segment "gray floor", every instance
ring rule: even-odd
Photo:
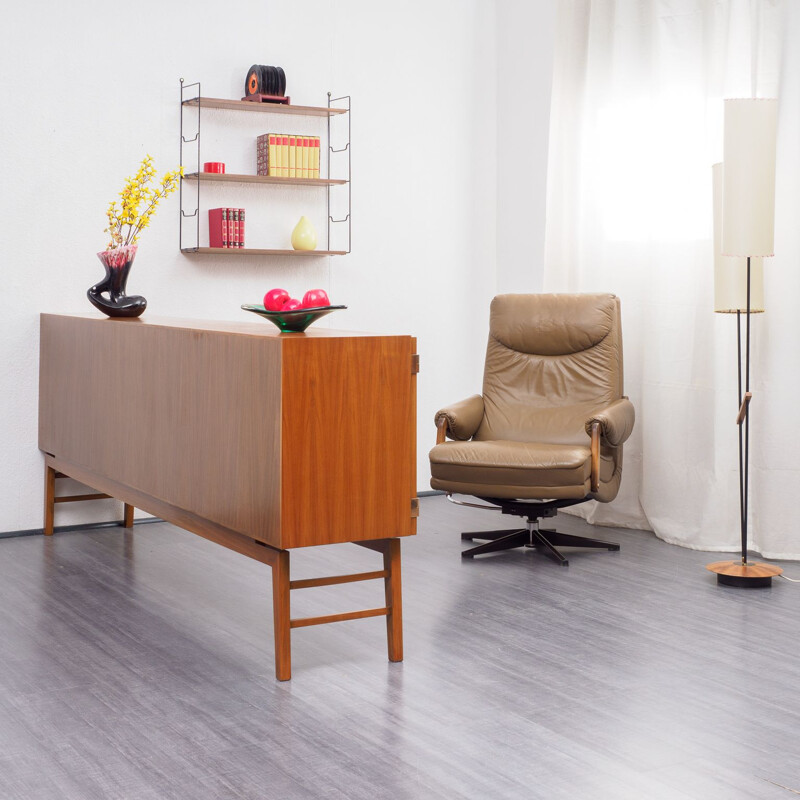
[[[702,565],[719,557],[665,545],[648,533],[594,529],[571,517],[559,518],[560,529],[577,533],[599,530],[623,544],[621,552],[573,551],[570,568],[560,568],[540,554],[521,550],[462,561],[458,531],[494,527],[500,515],[453,507],[440,497],[422,499],[419,536],[404,543],[405,663],[388,664],[382,618],[295,630],[293,637],[293,681],[281,685],[273,677],[268,568],[165,524],[140,525],[130,534],[117,529],[0,540],[0,796],[1,800],[272,798],[422,799],[497,798],[645,798],[790,798],[800,792],[800,586],[779,580],[771,590],[719,588]],[[295,617],[382,605],[380,581],[293,592]],[[347,544],[293,553],[294,578],[378,567],[378,555]],[[786,565],[799,578],[800,565]]]

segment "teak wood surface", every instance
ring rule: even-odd
[[[347,113],[350,109],[292,105],[272,103],[261,103],[223,98],[216,98],[200,97],[183,100],[183,106],[195,107],[199,105],[203,108],[209,108],[229,110],[236,110],[260,113],[270,113],[305,116],[320,116],[324,117]]]
[[[410,337],[378,337],[353,340],[338,338],[319,340],[299,338],[283,339],[282,459],[282,546],[289,547],[409,535],[416,531],[411,502],[416,495],[415,376],[411,371],[414,342]]]
[[[294,185],[315,186],[345,185],[348,181],[344,179],[314,178],[305,178],[274,176],[267,176],[247,174],[194,172],[183,176],[184,180],[197,180],[213,182],[252,183]]]
[[[197,247],[195,248],[184,248],[180,251],[185,254],[240,256],[257,255],[272,255],[307,258],[334,255],[347,255],[347,251],[337,250],[309,250],[275,249],[220,247]]]
[[[783,569],[775,565],[761,562],[744,564],[740,562],[728,560],[724,561],[714,562],[706,565],[706,569],[717,574],[721,574],[739,578],[759,579],[760,578],[775,577],[783,573]]]
[[[279,334],[257,323],[194,322],[165,319],[113,320],[90,316],[41,315],[39,447],[46,453],[45,528],[52,532],[55,469],[125,503],[125,524],[131,524],[134,506],[272,566],[277,676],[284,681],[290,677],[289,548],[358,541],[384,554],[384,570],[364,576],[344,576],[340,582],[384,577],[386,590],[387,634],[390,660],[401,660],[402,644],[399,537],[416,533],[415,466],[416,375],[412,369],[416,340],[407,336],[381,336],[316,329],[305,334]],[[379,613],[373,610],[317,620],[327,622]]]

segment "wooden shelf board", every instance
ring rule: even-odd
[[[318,179],[296,178],[242,174],[193,172],[182,176],[187,180],[196,180],[218,182],[254,183],[267,184],[282,184],[316,186],[341,185],[348,183],[343,179]]]
[[[310,251],[286,249],[226,248],[202,247],[196,248],[185,248],[180,251],[186,254],[210,254],[232,256],[255,255],[297,256],[314,257],[312,256],[346,255],[347,251],[314,250]]]
[[[324,117],[347,113],[348,109],[291,105],[272,103],[260,103],[248,101],[201,97],[188,99],[182,103],[186,106],[195,106],[199,105],[203,108],[211,108],[268,113],[309,116],[320,116]]]

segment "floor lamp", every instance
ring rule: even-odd
[[[738,341],[738,394],[739,476],[741,551],[741,560],[715,562],[707,565],[707,569],[717,574],[718,583],[738,587],[759,587],[771,585],[772,577],[782,574],[782,568],[770,564],[747,562],[749,494],[749,425],[751,393],[750,388],[750,331],[751,315],[763,311],[763,258],[774,254],[774,216],[777,104],[775,99],[737,99],[725,101],[724,128],[724,163],[714,166],[715,240],[715,310],[724,313],[736,313]],[[745,320],[744,387],[742,383],[742,315]]]

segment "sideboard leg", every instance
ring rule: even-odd
[[[289,551],[283,550],[278,553],[272,567],[274,634],[276,674],[277,679],[281,681],[291,680],[291,634],[290,611],[290,564]]]
[[[43,531],[45,535],[53,535],[54,529],[55,491],[56,470],[46,463],[45,468],[44,495],[44,514]]]
[[[400,539],[394,538],[386,542],[387,546],[383,553],[384,569],[387,574],[384,580],[386,605],[388,611],[386,619],[387,629],[388,655],[389,660],[393,662],[403,661],[402,601],[401,574],[401,558]]]
[[[134,521],[134,506],[124,503],[124,511],[123,526],[126,528],[132,528]]]

